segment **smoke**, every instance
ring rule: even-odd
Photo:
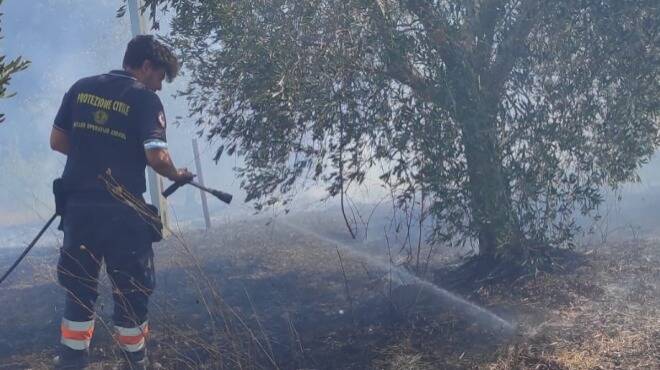
[[[126,44],[132,36],[129,17],[116,18],[116,11],[120,4],[115,0],[98,0],[93,3],[83,0],[51,0],[47,1],[22,1],[4,2],[2,9],[3,40],[1,45],[2,53],[10,57],[23,56],[32,62],[30,69],[14,76],[9,90],[18,94],[12,98],[0,102],[0,109],[8,118],[0,127],[0,219],[0,227],[43,219],[53,208],[50,188],[52,180],[61,174],[66,158],[50,150],[48,142],[53,120],[65,92],[78,79],[120,68]],[[216,166],[211,160],[214,147],[200,139],[200,148],[205,177],[208,183],[223,190],[234,192],[238,204],[241,198],[234,180],[230,158]],[[195,170],[191,141],[196,131],[184,122],[180,127],[171,124],[167,132],[175,164]],[[185,85],[185,80],[180,79],[171,85],[165,84],[160,94],[170,123],[177,116],[186,117],[186,102],[173,99],[174,93]],[[199,203],[199,194],[194,190],[185,188],[171,198],[175,213],[179,207],[179,218],[202,217],[199,208],[189,210],[185,203]],[[212,211],[221,211],[220,205],[212,204]]]
[[[125,46],[131,37],[129,17],[117,18],[116,11],[121,3],[114,0],[97,0],[92,3],[84,0],[43,0],[39,1],[11,1],[2,3],[2,22],[4,39],[0,40],[0,50],[10,58],[22,56],[32,61],[30,68],[13,77],[9,90],[18,94],[11,99],[0,101],[0,111],[6,113],[8,119],[0,127],[0,227],[0,239],[3,226],[44,220],[53,209],[50,187],[52,179],[60,175],[65,161],[64,157],[49,150],[48,139],[52,122],[64,93],[79,78],[120,68]],[[654,206],[660,199],[660,173],[657,158],[641,170],[641,183],[622,187],[619,193],[607,193],[608,202],[601,209],[609,217],[607,226],[602,224],[596,226],[610,234],[618,232],[628,236],[633,228],[625,225],[644,224],[645,229],[654,229],[653,220],[660,218],[660,208]],[[205,180],[208,185],[234,194],[234,202],[230,207],[210,201],[212,217],[223,217],[229,214],[250,215],[253,210],[249,204],[243,204],[244,194],[240,189],[233,168],[241,162],[237,158],[225,157],[217,164],[211,161],[218,143],[209,143],[203,137],[199,141]],[[196,171],[192,150],[191,139],[196,136],[197,129],[186,120],[187,108],[185,101],[172,98],[176,91],[186,86],[185,75],[170,85],[166,84],[160,95],[165,107],[169,122],[174,122],[176,117],[182,117],[180,126],[170,124],[168,131],[171,152],[177,165]],[[175,218],[182,221],[201,218],[199,194],[196,189],[186,186],[170,198]],[[309,189],[300,193],[293,205],[297,210],[315,208],[326,194],[322,186],[308,183]],[[367,192],[359,189],[351,195],[354,201],[376,203],[384,193],[374,174],[368,181]],[[167,22],[161,22],[164,28],[161,32],[167,32]],[[594,225],[584,220],[585,229]]]
[[[0,109],[7,114],[7,120],[0,128],[0,165],[3,175],[0,179],[0,212],[5,215],[10,214],[22,221],[51,210],[50,182],[61,173],[65,158],[50,151],[48,140],[52,122],[63,95],[71,84],[81,77],[107,70],[121,58],[121,44],[126,42],[128,36],[122,31],[128,27],[125,19],[116,19],[113,10],[117,2],[108,0],[97,1],[93,7],[87,2],[78,0],[52,1],[32,2],[3,2],[3,30],[2,51],[11,57],[22,56],[33,62],[29,68],[13,78],[10,88],[17,96],[1,102]]]

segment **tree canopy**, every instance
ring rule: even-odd
[[[569,246],[576,230],[575,211],[593,215],[602,199],[602,189],[636,179],[636,171],[657,148],[660,75],[660,6],[656,0],[327,0],[211,1],[146,0],[154,15],[163,7],[174,12],[169,40],[180,54],[190,78],[189,87],[180,94],[187,99],[192,117],[210,140],[221,139],[216,156],[235,152],[245,159],[238,172],[249,198],[259,206],[286,203],[294,186],[308,177],[326,184],[329,195],[339,195],[375,171],[403,207],[425,198],[434,224],[432,241],[458,243],[478,239],[481,256],[543,264],[550,246]]]

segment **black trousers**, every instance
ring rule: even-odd
[[[98,296],[97,286],[101,265],[105,263],[107,273],[113,285],[114,312],[113,319],[115,325],[129,328],[138,326],[147,320],[149,298],[155,286],[155,278],[150,227],[133,209],[116,201],[107,199],[97,199],[72,195],[67,202],[63,223],[64,239],[60,254],[57,272],[59,283],[66,289],[66,298],[64,318],[73,321],[88,321],[94,318],[94,305]]]

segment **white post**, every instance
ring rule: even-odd
[[[199,183],[203,186],[205,186],[204,181],[202,167],[199,152],[197,140],[193,138],[192,142],[195,162],[196,163],[197,179]],[[209,212],[208,208],[206,192],[200,189],[201,200],[202,204],[202,208],[205,221],[206,228],[208,231],[211,227]]]
[[[139,7],[142,5],[140,0],[128,0],[128,6],[131,24],[131,30],[133,36],[146,33],[144,20],[139,11]]]
[[[166,231],[169,226],[168,208],[166,199],[161,194],[163,189],[162,178],[152,169],[148,166],[147,170],[147,174],[149,186],[149,190],[152,204],[158,207],[161,216],[161,220],[164,226],[163,231],[163,237],[167,236]],[[146,33],[146,22],[139,10],[142,5],[142,0],[128,0],[128,7],[130,18],[132,35],[135,36]]]

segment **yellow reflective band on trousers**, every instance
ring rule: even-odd
[[[61,343],[70,348],[76,350],[83,350],[89,348],[94,329],[94,320],[81,322],[71,321],[66,319],[62,319],[61,328]]]
[[[146,337],[148,334],[148,322],[145,321],[144,323],[137,327],[129,328],[115,326],[116,334],[116,338],[120,346],[124,351],[129,352],[136,352],[141,350],[145,348]]]

